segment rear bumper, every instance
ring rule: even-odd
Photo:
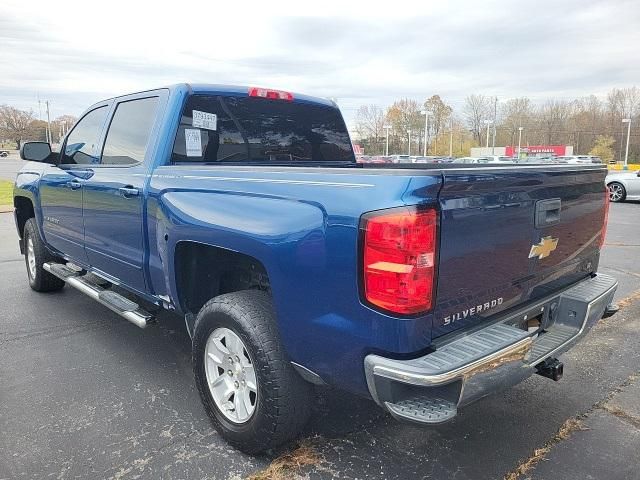
[[[618,281],[606,275],[599,274],[581,282],[558,294],[537,302],[477,330],[464,332],[444,343],[431,353],[419,358],[407,360],[395,360],[372,354],[365,358],[365,371],[369,391],[374,400],[398,419],[423,424],[436,424],[449,420],[456,415],[458,407],[466,405],[491,393],[517,384],[535,372],[537,365],[568,350],[586,334],[602,317],[607,307],[612,301]],[[533,333],[518,327],[522,322],[534,318],[540,319],[543,327]]]

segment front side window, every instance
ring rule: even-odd
[[[158,101],[158,96],[122,102],[118,104],[107,133],[103,150],[101,164],[106,165],[130,165],[139,163],[144,160],[148,142],[155,118]]]
[[[63,164],[78,164],[82,165],[91,164],[97,164],[99,160],[97,153],[98,144],[103,125],[108,111],[107,106],[103,106],[89,112],[79,121],[68,135],[64,149],[62,153],[60,163]]]
[[[203,162],[208,163],[225,162],[264,163],[317,162],[322,161],[355,162],[349,136],[340,112],[336,107],[316,104],[259,98],[209,95],[191,95],[183,111],[173,150],[173,162]]]

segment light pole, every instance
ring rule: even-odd
[[[411,130],[409,129],[407,130],[408,138],[408,156],[412,155],[411,154]]]
[[[425,117],[425,122],[424,141],[423,152],[423,156],[426,156],[427,152],[427,145],[428,125],[428,120],[430,113],[430,112],[426,110],[422,110],[421,113],[426,116]]]
[[[49,143],[53,143],[52,135],[51,131],[50,118],[49,106],[49,102],[48,100],[44,103],[46,103],[47,123],[47,131],[46,129],[47,137],[47,142]]]
[[[498,100],[497,96],[495,97],[494,106],[493,129],[492,154],[493,155],[495,155],[495,145],[496,135],[497,115],[497,106]]]
[[[520,158],[521,146],[521,142],[523,127],[519,126],[521,127],[518,127],[519,134],[518,137],[518,142],[517,157],[518,161]]]
[[[625,118],[627,119],[622,119],[622,122],[628,124],[627,133],[626,147],[625,154],[624,165],[623,169],[626,170],[628,169],[628,158],[629,146],[630,136],[631,118]]]
[[[453,122],[451,119],[450,124],[450,133],[449,152],[449,158],[452,158],[453,139]]]
[[[385,156],[388,156],[389,154],[389,131],[392,127],[389,125],[384,125],[383,127],[386,131],[386,139]]]
[[[490,126],[492,123],[492,121],[490,120],[485,120],[486,125],[487,123],[486,140],[486,150],[488,151],[489,142],[489,138]]]

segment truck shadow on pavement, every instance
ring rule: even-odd
[[[629,332],[612,322],[607,322],[564,358],[567,374],[563,380],[557,383],[535,376],[512,389],[486,398],[463,409],[453,421],[439,426],[424,428],[398,423],[370,400],[329,388],[317,388],[313,415],[302,436],[302,441],[311,446],[322,460],[317,465],[306,468],[320,478],[332,478],[338,473],[344,478],[368,476],[375,478],[439,478],[455,475],[459,478],[500,478],[548,441],[567,419],[588,410],[632,373],[633,362],[628,369],[616,370],[616,362],[605,362],[616,354],[611,344],[611,335],[632,337],[639,333],[637,322],[628,325]],[[161,328],[175,331],[170,340],[188,363],[190,354],[190,341],[179,318],[161,319]],[[296,445],[289,445],[263,458],[267,461],[291,450]],[[640,358],[639,351],[632,354]]]
[[[296,446],[292,444],[266,456],[250,457],[234,450],[216,434],[201,404],[191,371],[191,342],[181,317],[162,313],[157,324],[141,331],[69,287],[56,295],[38,295],[14,283],[7,286],[24,310],[16,319],[15,334],[8,333],[4,344],[8,395],[0,413],[9,413],[5,440],[0,439],[0,448],[8,452],[10,472],[29,472],[34,477],[44,477],[66,462],[75,466],[68,472],[86,477],[88,460],[96,477],[107,478],[127,469],[148,479],[166,475],[178,478],[229,478],[233,474],[241,478],[266,467],[276,456]],[[636,343],[640,330],[632,316],[603,324],[565,357],[565,378],[557,384],[537,376],[508,391],[487,398],[465,408],[452,422],[437,427],[419,428],[398,423],[369,400],[327,388],[317,388],[313,415],[302,436],[321,459],[317,465],[306,467],[311,478],[452,478],[500,478],[552,437],[565,420],[588,410],[636,369],[640,359]],[[41,354],[47,351],[47,376],[37,369],[25,376],[22,365]],[[621,351],[627,356],[624,366],[619,363]],[[16,262],[14,268],[23,274],[23,264]],[[29,337],[18,338],[27,328]],[[95,458],[96,449],[105,453]]]

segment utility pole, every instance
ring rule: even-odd
[[[409,129],[407,130],[408,138],[408,156],[412,155],[411,154],[411,130]]]
[[[53,143],[52,139],[50,120],[49,102],[47,99],[46,103],[47,123],[47,142],[49,143]]]
[[[494,103],[494,111],[493,126],[493,130],[492,151],[492,155],[495,155],[495,149],[496,133],[497,113],[497,107],[498,99],[496,95]]]

